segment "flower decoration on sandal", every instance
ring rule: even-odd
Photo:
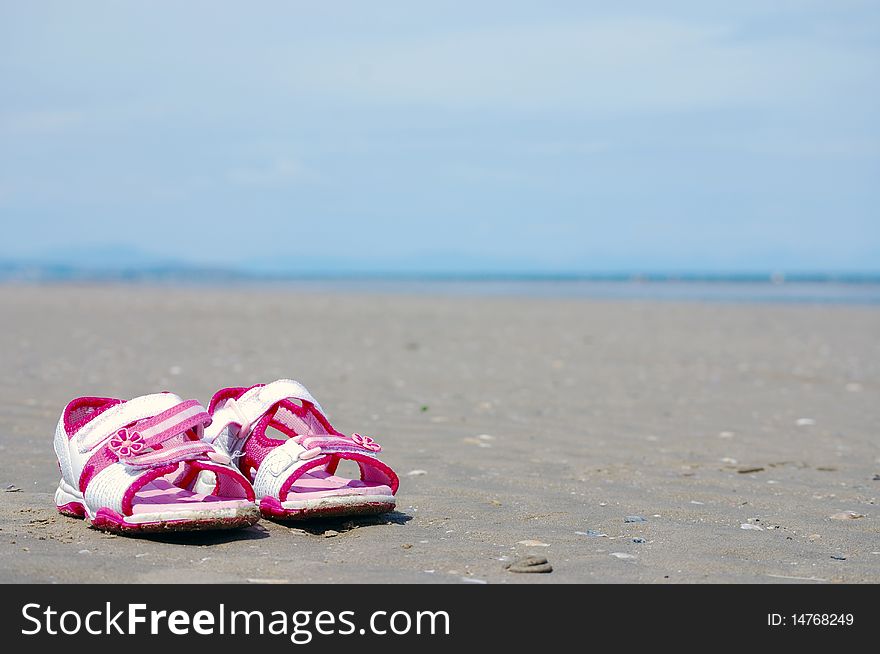
[[[141,452],[145,446],[144,440],[140,433],[123,428],[118,431],[109,441],[109,447],[119,458],[129,458],[134,456]]]
[[[380,452],[382,449],[380,445],[371,438],[367,436],[364,436],[358,433],[352,433],[351,439],[357,444],[364,448],[374,452]]]

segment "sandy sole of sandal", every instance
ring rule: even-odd
[[[260,510],[256,505],[242,501],[241,506],[218,509],[206,505],[202,508],[189,508],[171,512],[153,513],[142,513],[126,517],[109,508],[99,508],[93,516],[87,510],[81,495],[66,485],[62,479],[54,496],[56,507],[59,513],[71,517],[83,519],[93,528],[106,532],[131,535],[153,533],[167,533],[172,532],[234,529],[252,526],[260,519]]]
[[[59,512],[70,517],[83,518],[91,527],[104,532],[129,535],[160,533],[236,529],[252,526],[260,520],[260,510],[255,506],[242,507],[219,515],[215,512],[207,512],[201,517],[189,517],[182,519],[172,519],[164,518],[135,523],[126,522],[122,516],[108,509],[99,509],[94,517],[88,516],[83,508],[68,505],[58,508]]]
[[[344,517],[362,515],[373,515],[390,512],[396,508],[396,502],[394,498],[381,496],[375,498],[371,501],[364,501],[365,496],[341,496],[307,501],[290,507],[290,502],[281,503],[275,498],[263,498],[260,502],[260,510],[263,517],[281,521],[299,521],[317,518]]]

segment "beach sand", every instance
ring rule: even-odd
[[[0,382],[0,582],[443,582],[536,583],[581,582],[880,582],[880,309],[867,307],[722,304],[330,294],[274,287],[188,288],[81,286],[0,286],[3,320],[0,347],[5,375]],[[282,377],[297,378],[314,392],[339,430],[369,434],[384,446],[384,458],[402,476],[397,511],[382,518],[281,525],[265,520],[249,530],[147,538],[113,537],[56,514],[51,497],[59,479],[51,440],[59,413],[69,400],[79,395],[133,396],[165,389],[206,402],[216,388],[270,381]],[[504,569],[505,562],[530,554],[548,557],[551,574],[514,574]],[[832,519],[848,510],[864,518]]]

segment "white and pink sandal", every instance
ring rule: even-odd
[[[302,384],[291,380],[279,380],[272,383],[246,388],[229,388],[218,391],[212,399],[209,408],[213,421],[204,436],[220,451],[237,461],[239,468],[252,483],[263,517],[289,520],[316,517],[382,513],[394,509],[399,481],[394,471],[376,457],[382,448],[370,438],[356,433],[347,437],[332,427],[320,406]],[[357,462],[360,472],[360,480],[335,475],[341,459]],[[266,435],[269,428],[274,429],[273,436]]]
[[[251,486],[230,460],[201,438],[211,419],[206,409],[195,400],[184,401],[172,393],[159,393],[124,401],[110,398],[82,397],[71,401],[64,410],[57,426],[54,444],[62,477],[55,495],[55,504],[61,514],[87,519],[94,528],[117,533],[138,533],[235,528],[253,525],[260,518]]]

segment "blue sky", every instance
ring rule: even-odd
[[[880,4],[871,1],[607,2],[150,2],[0,2],[0,218],[5,233],[0,259],[136,256],[129,248],[199,264],[318,270],[727,271],[880,271]]]

